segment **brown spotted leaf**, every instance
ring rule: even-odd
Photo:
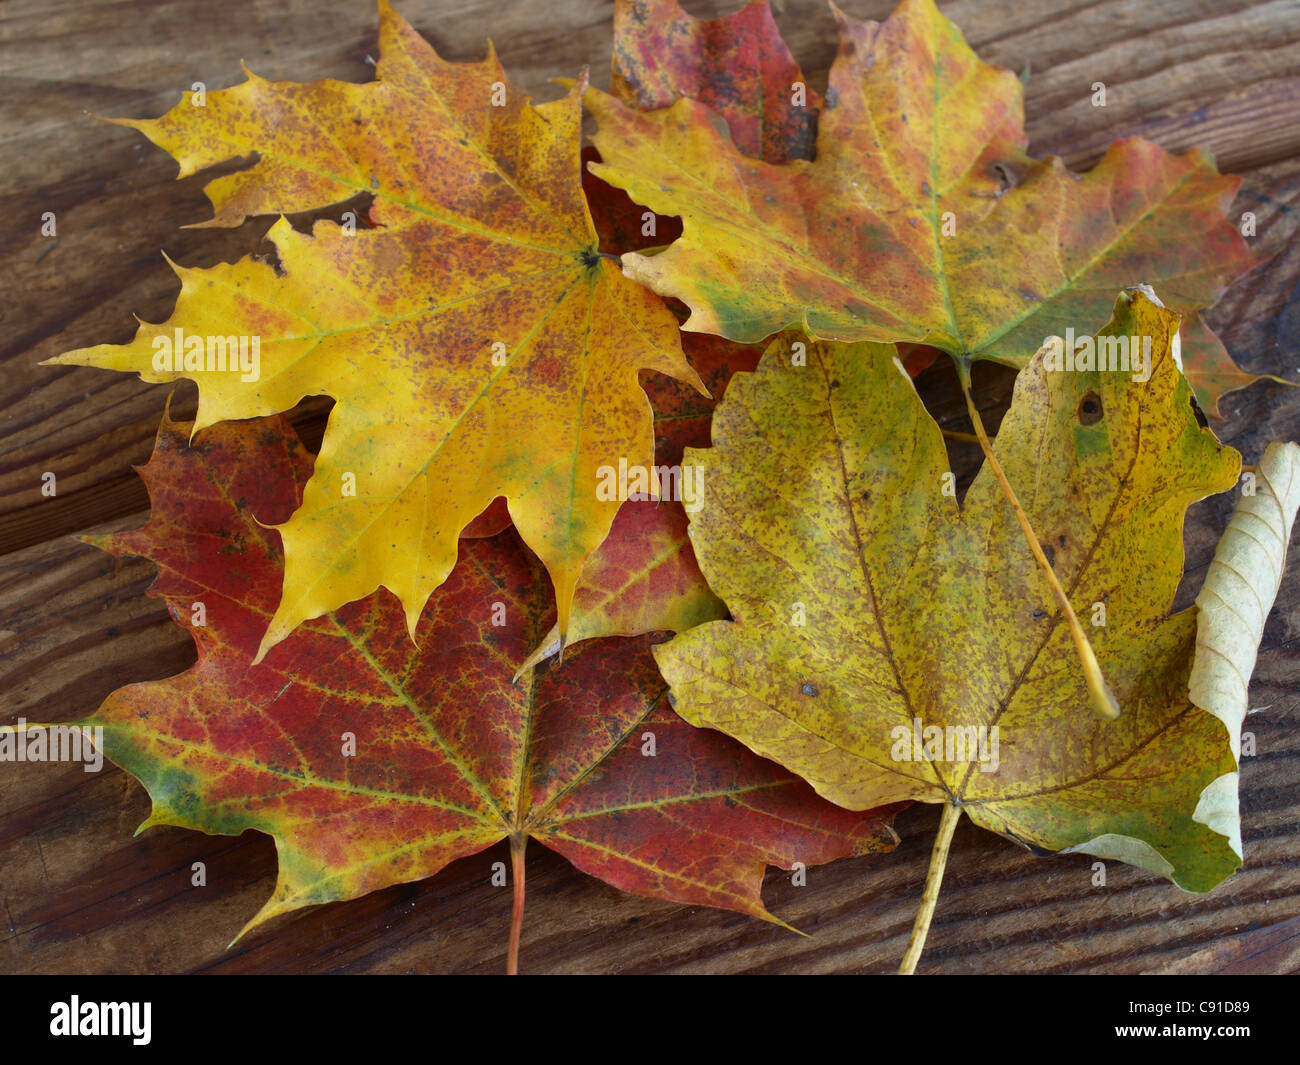
[[[947,804],[980,825],[1041,851],[1081,850],[1159,871],[1189,890],[1208,891],[1240,862],[1221,820],[1208,825],[1200,800],[1236,769],[1224,723],[1188,695],[1197,626],[1196,610],[1167,613],[1183,571],[1182,522],[1191,502],[1234,485],[1240,457],[1198,424],[1189,389],[1169,350],[1179,319],[1136,290],[1124,293],[1102,338],[1149,346],[1149,376],[1067,366],[1061,345],[1041,350],[1021,373],[995,451],[1079,616],[1123,711],[1114,721],[1097,719],[1055,597],[1024,546],[1020,527],[987,464],[958,505],[941,434],[888,349],[823,341],[810,346],[807,367],[792,368],[775,342],[754,374],[736,378],[713,419],[714,447],[686,453],[704,466],[711,493],[690,527],[699,565],[735,619],[701,625],[655,649],[679,713],[695,724],[719,728],[802,775],[825,797],[852,809],[908,799]],[[1277,580],[1254,589],[1267,608]]]

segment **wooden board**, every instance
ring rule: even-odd
[[[168,390],[121,374],[39,366],[39,360],[85,343],[126,341],[140,318],[163,321],[180,286],[158,252],[197,267],[264,250],[265,218],[231,230],[181,230],[210,213],[198,179],[174,182],[175,164],[136,134],[90,115],[157,116],[198,80],[215,89],[240,81],[240,59],[268,78],[368,80],[377,22],[370,3],[332,0],[174,0],[166,4],[10,0],[0,8],[0,359],[0,720],[66,720],[90,713],[115,686],[175,674],[194,660],[190,641],[144,593],[153,572],[143,561],[116,562],[72,535],[143,524],[148,500],[131,466],[146,460]],[[118,769],[0,765],[0,972],[501,972],[511,893],[489,885],[490,863],[507,859],[504,846],[455,864],[433,879],[289,916],[227,951],[231,939],[272,889],[275,861],[271,840],[250,832],[235,840],[165,828],[131,836],[149,810],[144,790]],[[1032,146],[1086,168],[1115,136],[1144,135],[1176,151],[1200,144],[1245,179],[1235,210],[1257,213],[1259,246],[1277,256],[1237,284],[1208,318],[1245,368],[1300,378],[1300,248],[1291,239],[1300,216],[1300,22],[1290,1],[1034,0],[1011,4],[944,3],[983,58],[1029,73],[1027,103]],[[1105,887],[1095,887],[1086,856],[1041,859],[965,823],[958,829],[922,972],[1299,972],[1300,817],[1300,568],[1294,562],[1267,626],[1251,694],[1258,754],[1241,767],[1246,869],[1207,896],[1191,896],[1148,874],[1111,862]],[[542,847],[530,845],[522,969],[555,972],[880,972],[897,966],[919,897],[938,811],[914,807],[900,816],[897,852],[810,870],[806,887],[771,869],[764,894],[771,909],[812,936],[804,939],[749,918],[624,895],[582,875]],[[540,99],[557,94],[547,80],[591,65],[596,85],[608,85],[612,4],[493,0],[407,0],[400,9],[449,59],[480,57],[487,28],[513,78]],[[1268,439],[1300,439],[1300,392],[1264,383],[1225,399],[1219,434],[1253,461]],[[785,0],[777,19],[815,87],[823,88],[834,51],[833,18],[820,2]],[[1232,504],[1226,497],[1199,504],[1189,516],[1183,606],[1193,597]],[[950,371],[939,366],[921,384],[944,425],[965,429]],[[980,367],[976,380],[994,422],[1006,406],[1010,374]],[[319,441],[329,402],[312,400],[292,415],[311,445]],[[188,383],[175,390],[174,412],[192,413],[195,394]],[[885,17],[890,3],[846,3],[857,16]],[[690,1],[693,14],[717,15],[735,5]],[[191,862],[206,862],[207,887],[191,887]],[[58,475],[58,496],[40,496],[44,471]],[[40,236],[43,212],[56,213],[57,238]],[[1091,106],[1094,82],[1107,84],[1107,107]],[[955,447],[957,467],[968,476],[976,457]]]

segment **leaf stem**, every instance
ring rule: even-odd
[[[521,833],[511,835],[510,844],[512,865],[513,900],[507,959],[507,975],[518,975],[518,958],[525,899],[525,873],[524,858],[527,842],[527,836]]]
[[[931,856],[920,907],[916,916],[906,953],[898,971],[898,975],[913,975],[924,947],[939,894],[951,841],[962,812],[961,807],[952,803],[945,803]]]
[[[1075,644],[1095,711],[1102,717],[1108,719],[1118,718],[1120,711],[1118,701],[1105,680],[1091,645],[1051,565],[1048,561],[1023,509],[993,450],[971,393],[970,362],[968,357],[958,361],[959,376],[969,415],[987,462],[1013,511],[1041,572],[1052,590]]]

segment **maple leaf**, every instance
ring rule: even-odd
[[[755,374],[736,378],[714,417],[714,448],[686,453],[705,468],[712,492],[690,529],[700,567],[735,619],[690,629],[654,651],[681,715],[693,723],[721,729],[806,778],[824,797],[852,809],[908,799],[944,803],[946,837],[963,810],[974,822],[1042,852],[1084,850],[1157,870],[1189,890],[1206,891],[1238,866],[1228,837],[1202,823],[1197,804],[1208,785],[1236,768],[1226,727],[1187,695],[1197,621],[1195,610],[1166,615],[1182,574],[1181,524],[1189,503],[1235,484],[1240,457],[1197,423],[1189,386],[1169,354],[1179,319],[1136,290],[1122,295],[1104,335],[1151,342],[1150,380],[1108,371],[1057,372],[1045,347],[1021,373],[995,448],[1072,603],[1093,620],[1092,643],[1124,711],[1117,720],[1095,719],[1083,678],[1070,665],[1070,639],[1044,578],[1023,549],[1015,516],[986,464],[958,506],[940,432],[887,348],[829,342],[810,345],[807,368],[791,368],[783,339],[771,345]]]
[[[595,497],[600,467],[652,459],[652,413],[636,373],[647,368],[703,388],[682,354],[675,319],[654,295],[628,280],[598,247],[579,181],[580,82],[565,98],[536,106],[509,84],[493,51],[477,63],[446,63],[386,3],[380,2],[380,57],[374,83],[272,83],[254,76],[231,89],[209,92],[202,108],[188,98],[157,121],[124,120],[179,159],[182,177],[225,160],[257,153],[255,165],[208,182],[214,225],[235,225],[248,215],[314,209],[370,191],[372,230],[318,222],[309,236],[280,219],[267,234],[278,252],[279,269],[251,259],[202,271],[175,267],[183,285],[171,318],[161,325],[142,324],[132,343],[73,351],[52,361],[134,371],[149,382],[191,378],[200,385],[196,433],[218,422],[285,411],[306,395],[329,394],[337,400],[302,505],[282,527],[287,557],[283,595],[258,650],[258,659],[302,622],[386,587],[399,596],[412,634],[425,602],[455,564],[458,532],[497,497],[505,497],[520,536],[540,555],[552,580],[563,632],[581,565],[606,535],[619,504]],[[248,341],[241,370],[226,369],[226,337]]]
[[[683,236],[661,254],[624,256],[624,271],[692,309],[686,327],[752,343],[792,326],[824,339],[934,344],[958,359],[983,358],[1023,367],[1048,334],[1087,333],[1106,322],[1116,290],[1140,282],[1156,286],[1171,309],[1186,315],[1215,303],[1228,280],[1254,265],[1241,234],[1224,217],[1241,179],[1218,174],[1209,155],[1196,150],[1178,158],[1139,138],[1119,140],[1090,172],[1076,176],[1057,158],[1035,160],[1025,152],[1022,85],[1012,72],[982,63],[931,0],[905,0],[885,24],[856,20],[836,10],[841,42],[818,123],[816,161],[777,166],[747,157],[706,104],[686,98],[650,115],[631,110],[615,98],[592,89],[586,101],[598,120],[596,173],[654,211],[683,218]],[[1214,412],[1218,395],[1255,379],[1235,367],[1220,343],[1201,325],[1185,366],[1203,407]]]
[[[165,597],[172,616],[195,635],[199,662],[183,675],[119,689],[82,725],[103,727],[106,756],[141,780],[154,802],[145,826],[169,824],[221,835],[256,829],[275,837],[280,871],[272,897],[243,930],[305,905],[343,899],[433,875],[451,861],[510,837],[515,863],[514,957],[523,898],[523,847],[529,836],[564,855],[580,869],[624,890],[690,904],[721,907],[772,920],[759,895],[765,864],[812,864],[893,846],[890,811],[854,814],[822,801],[802,781],[716,732],[694,730],[671,712],[646,639],[594,641],[571,653],[560,669],[540,669],[512,685],[513,667],[554,617],[540,568],[513,532],[461,542],[459,564],[431,598],[418,630],[420,649],[404,637],[399,605],[384,592],[305,623],[250,670],[247,665],[274,605],[282,574],[275,533],[260,523],[291,512],[313,465],[286,419],[213,426],[188,447],[189,426],[164,421],[152,460],[141,470],[153,503],[149,524],[138,531],[91,539],[114,554],[141,554],[160,566],[152,594]],[[205,625],[192,625],[194,602],[204,603]]]
[[[814,157],[817,110],[823,105],[820,95],[810,88],[784,41],[766,2],[753,0],[739,11],[716,19],[700,20],[683,10],[677,0],[615,0],[612,93],[627,104],[648,112],[670,106],[682,96],[701,102],[726,121],[733,142],[741,153],[775,163]]]

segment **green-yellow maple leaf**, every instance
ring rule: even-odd
[[[700,567],[734,617],[685,632],[655,651],[680,713],[693,724],[721,729],[803,776],[825,797],[854,810],[907,799],[946,804],[946,834],[962,811],[978,824],[1041,851],[1086,850],[1158,869],[1189,890],[1207,891],[1239,865],[1231,840],[1197,815],[1206,786],[1236,769],[1226,724],[1187,694],[1198,622],[1194,609],[1167,615],[1182,572],[1181,524],[1189,503],[1235,484],[1240,457],[1198,424],[1189,387],[1169,351],[1179,318],[1136,290],[1122,294],[1103,336],[1151,342],[1150,380],[1104,370],[1065,372],[1045,347],[1021,373],[995,451],[1078,614],[1092,620],[1090,639],[1123,711],[1115,721],[1095,718],[1057,604],[1024,545],[1015,518],[987,465],[958,505],[941,434],[887,347],[811,343],[806,366],[791,365],[787,340],[773,342],[755,375],[738,375],[714,417],[712,449],[687,451],[705,470],[713,492],[690,528]]]

